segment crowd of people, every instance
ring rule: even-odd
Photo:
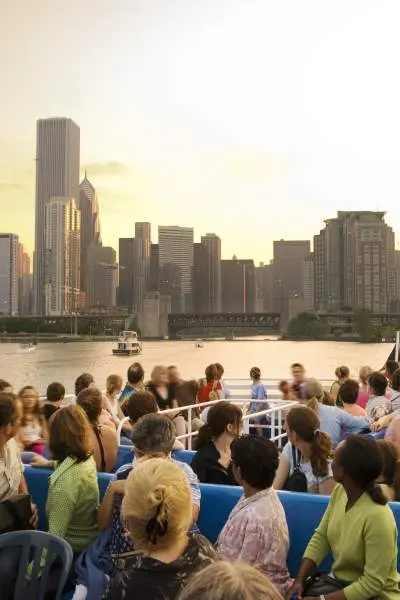
[[[128,368],[126,385],[118,374],[107,376],[103,393],[88,372],[76,378],[74,402],[66,402],[64,385],[51,382],[43,400],[33,386],[25,386],[15,395],[11,384],[0,379],[0,503],[28,492],[22,463],[51,470],[46,508],[48,531],[68,541],[75,557],[67,585],[75,590],[74,600],[125,600],[130,597],[152,600],[181,600],[203,598],[214,600],[276,600],[296,594],[300,598],[319,596],[331,600],[400,599],[397,569],[397,528],[387,501],[400,501],[400,368],[390,362],[383,373],[363,366],[356,381],[346,366],[337,367],[333,386],[327,391],[318,380],[309,377],[300,363],[291,365],[292,380],[279,382],[287,438],[281,451],[273,437],[270,416],[264,412],[274,404],[258,367],[251,367],[248,403],[235,403],[224,380],[222,364],[208,365],[201,380],[182,381],[176,367],[155,366],[148,381],[141,363],[135,362]],[[293,580],[286,565],[290,541],[286,516],[276,490],[331,496],[328,507],[304,554],[303,563]],[[214,547],[201,533],[198,527],[202,483],[240,486],[244,493],[225,524]],[[19,553],[15,548],[0,550],[0,575],[2,598],[11,600],[18,572]],[[190,466],[174,457],[174,451],[185,448],[188,425],[188,407],[192,405],[191,424],[196,450]],[[119,444],[132,445],[132,460],[115,470]],[[333,555],[332,573],[317,577],[310,576],[330,551]],[[97,473],[114,473],[104,496],[100,501]],[[31,503],[26,517],[30,527],[37,527],[38,509]],[[57,583],[57,571],[49,580],[49,599]],[[376,440],[362,434],[382,430],[382,439]],[[243,417],[250,419],[250,434],[243,434]]]

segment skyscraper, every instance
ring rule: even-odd
[[[46,203],[53,197],[66,197],[78,200],[80,153],[80,129],[71,119],[65,118],[50,118],[37,121],[36,179],[35,222],[34,296],[34,314],[44,314],[45,310],[45,223]]]
[[[31,310],[31,281],[30,262],[30,258],[21,242],[18,246],[18,313],[22,315],[29,315]]]
[[[80,231],[80,215],[73,198],[52,198],[46,203],[45,211],[45,315],[58,315],[71,314],[79,309],[78,303],[79,293]]]
[[[302,295],[303,291],[303,262],[310,252],[310,242],[307,240],[281,240],[273,242],[274,304],[274,310],[281,313],[283,323],[287,322],[290,297]]]
[[[117,298],[117,303],[119,307],[127,309],[131,313],[133,309],[134,303],[134,238],[119,238],[119,282]]]
[[[152,243],[150,253],[150,276],[149,291],[159,291],[159,245]]]
[[[89,310],[95,307],[108,308],[115,307],[116,302],[118,271],[118,266],[116,260],[116,253],[114,249],[110,247],[105,247],[93,242],[89,247],[87,255],[87,279],[86,302]]]
[[[0,314],[9,315],[18,315],[18,248],[19,244],[17,235],[9,233],[0,233]]]
[[[195,313],[216,313],[221,312],[221,241],[219,237],[214,234],[208,234],[201,238],[201,244],[194,244],[193,285],[193,308]]]
[[[138,313],[143,309],[143,301],[146,293],[149,289],[150,281],[151,247],[151,224],[146,222],[135,224],[134,257],[134,288],[133,292],[134,298],[134,304],[135,312]]]
[[[174,226],[159,226],[159,253],[160,275],[161,277],[161,269],[167,265],[174,265],[179,268],[180,272],[181,289],[180,308],[180,312],[190,312],[192,308],[192,281],[193,259],[193,228]]]
[[[231,312],[244,313],[246,312],[246,266],[234,257],[232,260],[221,260],[221,267],[222,295],[222,312],[231,313]]]
[[[303,307],[305,312],[314,312],[314,300],[315,296],[314,291],[314,254],[310,253],[303,261]]]
[[[79,186],[79,208],[81,212],[81,248],[80,255],[81,291],[87,292],[87,271],[88,251],[91,244],[101,246],[100,222],[99,213],[99,207],[96,190],[87,177],[86,171],[85,176]]]
[[[273,312],[274,303],[273,302],[274,295],[273,294],[273,264],[264,265],[266,264],[261,264],[255,268],[257,297],[257,301],[256,312]]]

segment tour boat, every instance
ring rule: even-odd
[[[112,351],[114,355],[120,355],[129,356],[141,353],[142,349],[142,344],[139,342],[137,334],[135,331],[124,331],[119,334],[117,345]]]

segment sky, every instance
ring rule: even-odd
[[[103,243],[118,248],[118,238],[133,235],[135,220],[152,222],[153,241],[157,241],[157,225],[195,226],[195,239],[208,232],[220,234],[224,259],[233,255],[268,262],[272,257],[272,242],[276,239],[310,239],[337,210],[387,210],[387,222],[400,233],[400,82],[398,60],[400,55],[399,0],[82,0],[2,0],[0,20],[0,231],[18,233],[29,252],[33,251],[35,176],[34,170],[36,119],[55,116],[71,117],[81,128],[81,163],[98,192]]]

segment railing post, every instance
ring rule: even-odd
[[[188,450],[192,450],[192,408],[189,408],[188,417]]]

